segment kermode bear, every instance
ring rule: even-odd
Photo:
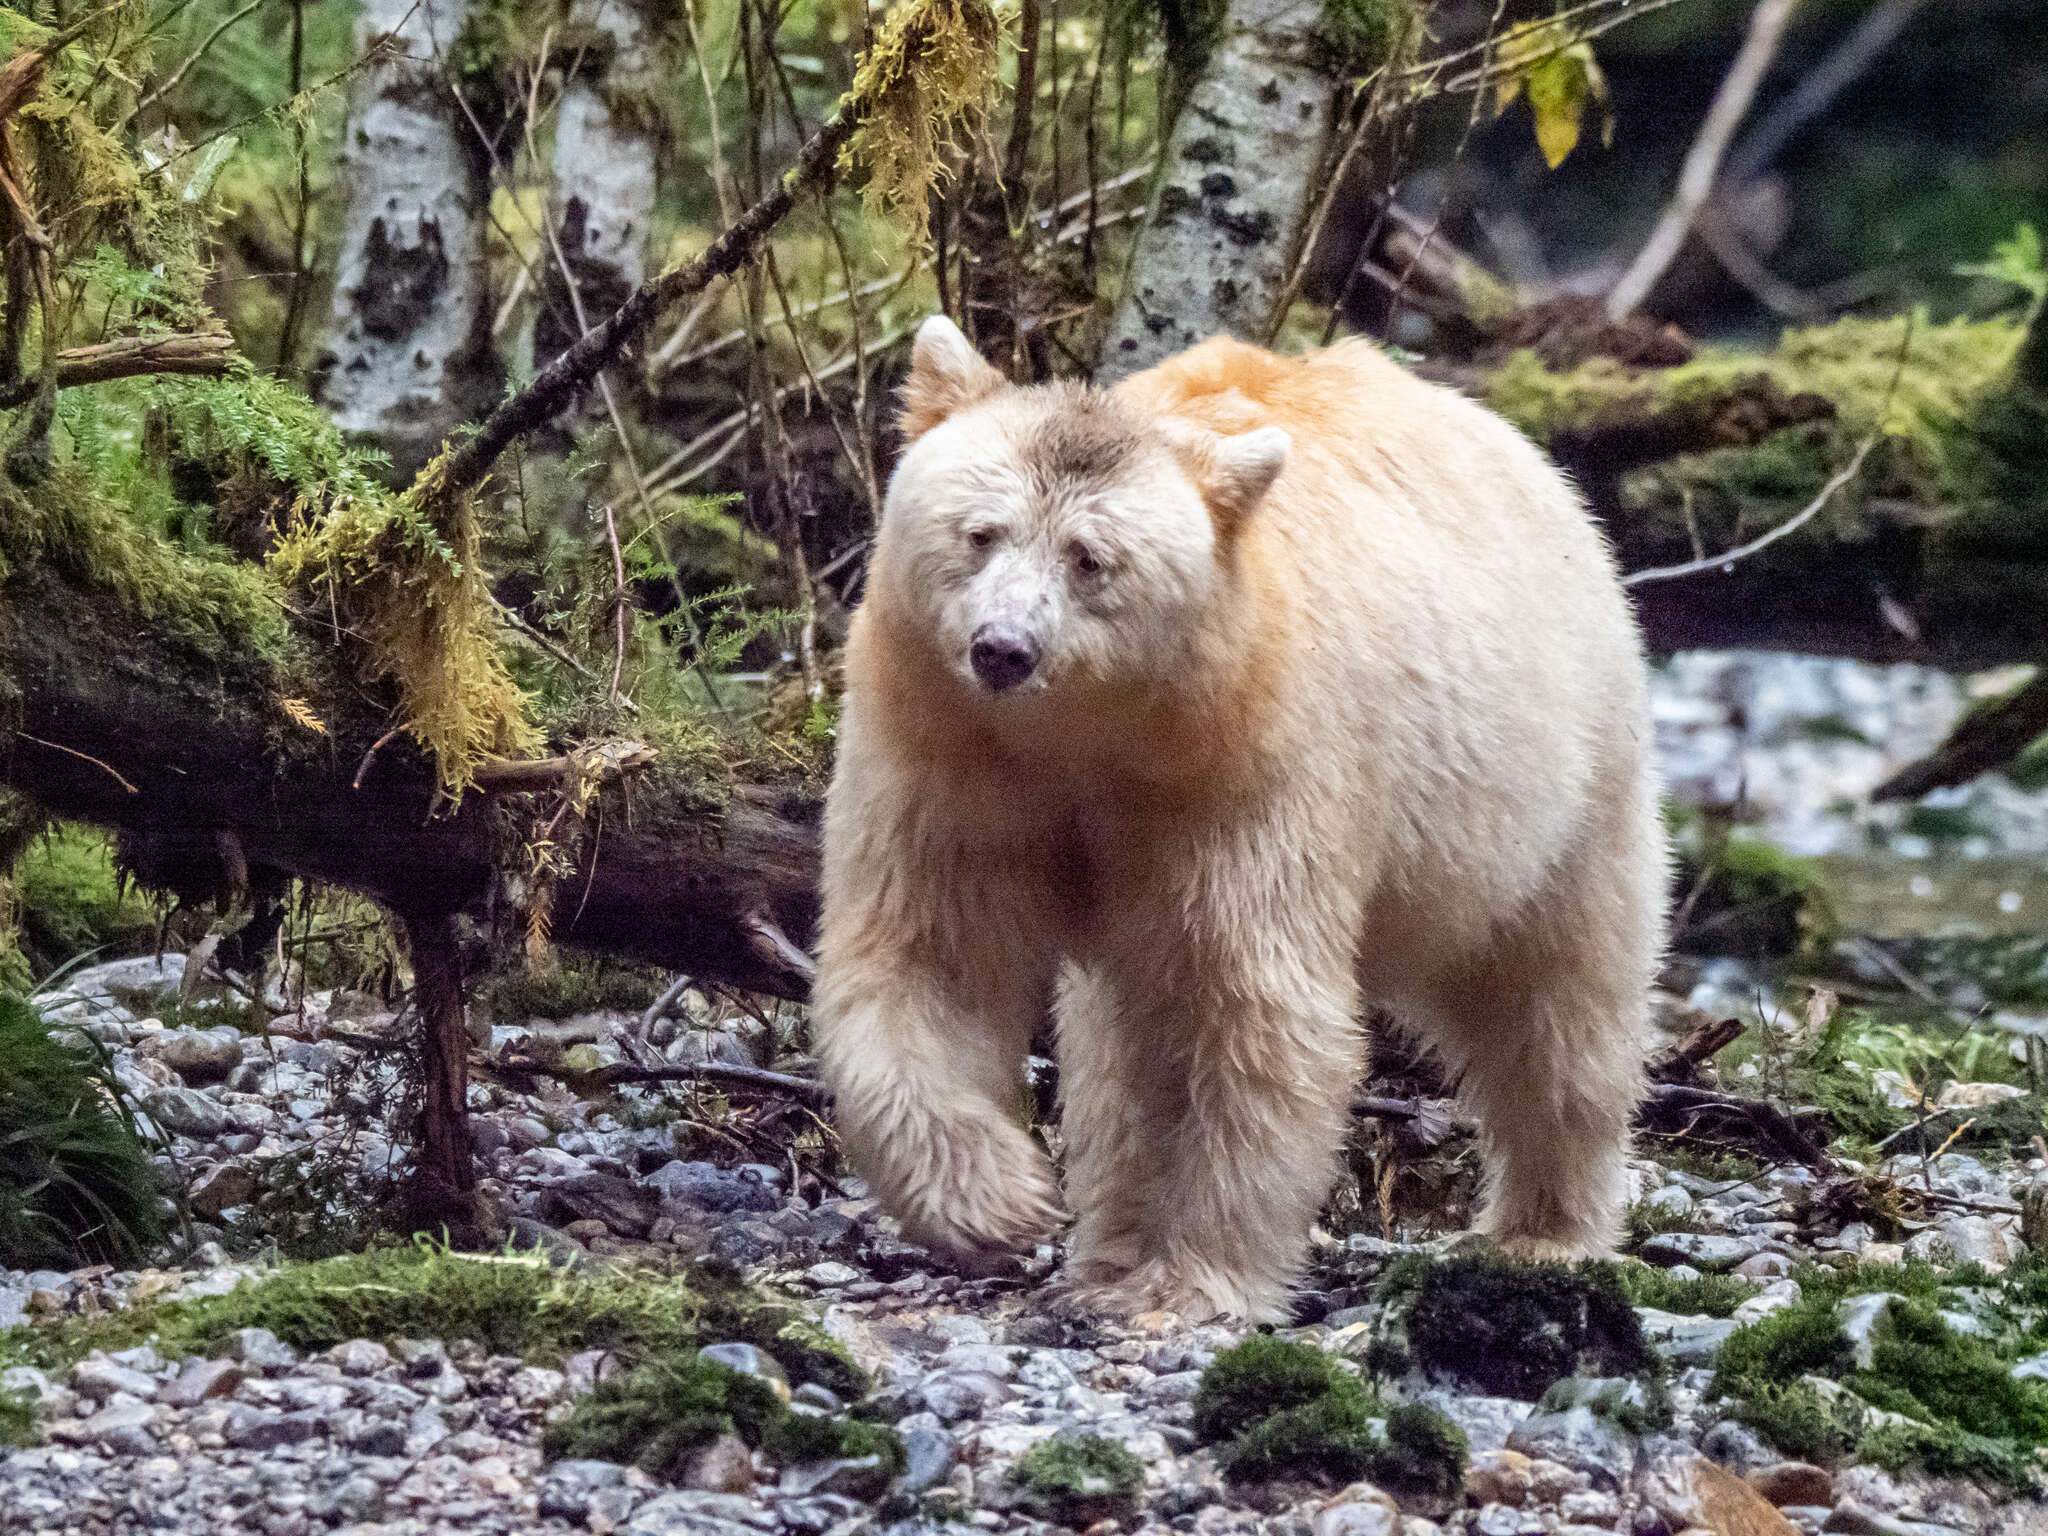
[[[1364,1058],[1362,1012],[1382,1004],[1432,1046],[1480,1124],[1486,1176],[1478,1227],[1522,1257],[1597,1255],[1617,1237],[1649,989],[1663,944],[1666,867],[1641,643],[1606,543],[1561,475],[1509,424],[1355,340],[1294,361],[1214,340],[1109,389],[1009,386],[942,317],[919,330],[901,421],[909,443],[893,478],[846,656],[846,695],[826,819],[815,1034],[846,1149],[910,1237],[967,1261],[1032,1249],[1063,1220],[1055,1169],[1025,1128],[1024,1055],[1050,1005],[1060,1057],[1066,1198],[1076,1217],[1067,1274],[1085,1300],[1109,1309],[1279,1321],[1335,1168]]]

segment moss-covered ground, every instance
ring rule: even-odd
[[[297,1348],[316,1351],[356,1338],[472,1339],[492,1351],[551,1365],[580,1350],[603,1347],[633,1362],[691,1355],[706,1343],[751,1342],[776,1358],[795,1382],[814,1381],[845,1397],[859,1396],[867,1387],[861,1372],[794,1303],[741,1284],[720,1266],[700,1263],[681,1275],[620,1268],[558,1269],[531,1253],[461,1253],[424,1241],[261,1272],[224,1296],[147,1302],[119,1313],[0,1333],[0,1364],[63,1365],[96,1348],[112,1350],[150,1341],[167,1357],[209,1353],[242,1328],[263,1328]]]
[[[1220,1354],[1204,1372],[1193,1405],[1193,1427],[1200,1440],[1218,1446],[1218,1462],[1231,1478],[1248,1483],[1291,1477],[1336,1485],[1367,1477],[1393,1488],[1443,1495],[1459,1485],[1468,1451],[1462,1432],[1439,1412],[1419,1404],[1385,1405],[1348,1364],[1307,1344],[1271,1336],[1255,1336]]]
[[[1844,1271],[1807,1264],[1795,1273],[1803,1288],[1800,1303],[1738,1330],[1720,1349],[1711,1391],[1735,1400],[1736,1414],[1785,1455],[1826,1462],[1846,1458],[2033,1487],[2041,1478],[2040,1452],[2048,1445],[2048,1383],[2012,1374],[2015,1362],[2048,1351],[2048,1263],[2030,1254],[1997,1277],[1971,1265],[1944,1271],[1925,1265],[1864,1265]],[[1844,1326],[1842,1304],[1848,1297],[1890,1295],[1859,1348]]]
[[[1017,1461],[1009,1475],[1021,1507],[1042,1518],[1081,1530],[1101,1520],[1127,1519],[1134,1513],[1144,1474],[1144,1463],[1118,1442],[1099,1435],[1068,1432],[1038,1444]]]
[[[547,1430],[542,1447],[549,1459],[591,1459],[634,1464],[658,1479],[682,1478],[693,1455],[722,1435],[734,1435],[784,1466],[840,1459],[875,1458],[872,1481],[877,1493],[903,1466],[902,1446],[892,1430],[842,1416],[793,1411],[780,1384],[686,1352],[665,1352],[607,1378]]]

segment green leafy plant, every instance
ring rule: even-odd
[[[164,1239],[167,1224],[163,1191],[103,1047],[80,1035],[69,1044],[52,1037],[38,1009],[18,996],[0,993],[0,1266],[15,1268],[70,1267],[86,1262],[132,1263],[139,1260]]]

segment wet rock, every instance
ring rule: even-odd
[[[1833,1477],[1826,1469],[1803,1462],[1781,1462],[1771,1466],[1755,1469],[1748,1474],[1748,1482],[1768,1501],[1781,1509],[1788,1506],[1830,1506],[1833,1502]]]
[[[1448,1416],[1466,1436],[1471,1454],[1504,1448],[1515,1428],[1532,1413],[1532,1404],[1516,1399],[1462,1394],[1434,1388],[1421,1393],[1420,1400]]]
[[[246,1376],[241,1365],[230,1359],[194,1359],[187,1362],[176,1378],[159,1390],[158,1398],[164,1405],[179,1409],[195,1407],[208,1400],[230,1397],[242,1384]]]
[[[238,1163],[222,1163],[209,1170],[190,1189],[190,1201],[193,1211],[208,1220],[217,1220],[228,1210],[248,1204],[256,1196],[259,1187],[256,1173],[246,1165]]]
[[[1904,1299],[1894,1293],[1867,1293],[1847,1297],[1838,1306],[1837,1315],[1845,1334],[1854,1346],[1856,1362],[1859,1368],[1868,1368],[1873,1362],[1875,1343],[1874,1335],[1877,1323],[1893,1301]]]
[[[120,1392],[143,1401],[155,1399],[160,1385],[152,1376],[119,1364],[96,1351],[73,1367],[70,1377],[71,1389],[89,1400],[102,1403]]]
[[[1351,1485],[1324,1502],[1311,1519],[1313,1536],[1402,1536],[1403,1520],[1398,1506],[1390,1496],[1370,1483],[1359,1482]]]
[[[661,1495],[637,1507],[625,1528],[627,1536],[746,1536],[750,1530],[773,1530],[773,1520],[760,1505],[739,1496],[694,1492],[680,1492]]]
[[[1632,1489],[1643,1505],[1662,1519],[1670,1531],[1699,1528],[1715,1532],[1739,1532],[1746,1536],[1791,1536],[1793,1529],[1775,1507],[1742,1477],[1677,1441],[1666,1441],[1653,1449],[1647,1446]]]
[[[1495,1503],[1518,1507],[1528,1501],[1532,1486],[1532,1459],[1518,1451],[1503,1448],[1474,1456],[1465,1472],[1463,1486],[1467,1501],[1477,1507]]]
[[[355,1339],[340,1344],[327,1351],[324,1358],[349,1376],[371,1376],[394,1363],[389,1348],[378,1342],[365,1339]]]
[[[921,1427],[902,1431],[901,1436],[906,1462],[905,1469],[896,1482],[896,1491],[916,1495],[938,1486],[947,1478],[955,1463],[955,1449],[952,1436],[942,1429]]]
[[[142,1107],[153,1122],[171,1133],[206,1141],[219,1135],[228,1128],[226,1113],[222,1105],[198,1090],[187,1088],[162,1088],[142,1096]]]
[[[506,1383],[506,1392],[519,1407],[530,1410],[544,1408],[563,1399],[569,1392],[568,1379],[564,1372],[542,1367],[527,1366],[515,1371]]]
[[[690,1456],[678,1481],[686,1489],[717,1493],[744,1494],[751,1491],[753,1484],[752,1454],[745,1442],[730,1433],[719,1436]]]
[[[1520,1423],[1508,1437],[1508,1447],[1532,1458],[1545,1458],[1586,1474],[1596,1487],[1612,1490],[1627,1481],[1634,1456],[1632,1438],[1607,1418],[1582,1403],[1559,1411],[1534,1413]]]
[[[234,1404],[221,1433],[227,1444],[240,1450],[266,1451],[312,1439],[322,1431],[321,1415],[309,1412],[282,1413],[246,1404]]]
[[[765,1351],[751,1344],[740,1342],[722,1342],[702,1347],[697,1354],[700,1359],[723,1365],[739,1374],[756,1377],[765,1381],[787,1400],[790,1394],[787,1375],[780,1363]]]
[[[1678,1264],[1688,1264],[1706,1272],[1725,1272],[1758,1252],[1761,1246],[1759,1240],[1719,1234],[1682,1233],[1664,1233],[1648,1238],[1639,1249],[1639,1256],[1644,1262],[1666,1267]]]
[[[1845,1498],[1834,1509],[1822,1526],[1823,1531],[1838,1536],[1964,1536],[1963,1532],[1954,1527],[1907,1519],[1880,1511],[1850,1498]]]
[[[1937,1264],[1981,1263],[1992,1274],[2003,1270],[2016,1257],[2014,1217],[1997,1218],[1978,1215],[1951,1214],[1944,1217],[1939,1226],[1916,1234],[1905,1245],[1905,1257]]]
[[[963,1369],[941,1371],[927,1377],[920,1387],[920,1394],[925,1407],[949,1424],[980,1417],[1015,1395],[1000,1378],[986,1371]]]
[[[1651,1308],[1637,1308],[1646,1339],[1659,1354],[1681,1366],[1708,1364],[1725,1340],[1740,1326],[1731,1319],[1674,1314]]]
[[[199,1088],[225,1082],[244,1059],[245,1047],[239,1032],[225,1026],[211,1029],[165,1031],[146,1038],[137,1052],[151,1054],[171,1069],[190,1087]]]
[[[663,1203],[672,1208],[715,1213],[774,1211],[781,1205],[780,1193],[756,1173],[747,1169],[724,1170],[709,1162],[672,1161],[644,1178],[643,1183],[657,1191]]]
[[[273,1373],[290,1370],[298,1364],[299,1353],[266,1329],[252,1327],[239,1330],[230,1335],[223,1350],[224,1356],[241,1362],[254,1371]]]
[[[1774,1281],[1736,1307],[1732,1320],[1739,1325],[1746,1325],[1798,1304],[1803,1295],[1799,1283],[1787,1278]]]

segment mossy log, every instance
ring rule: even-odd
[[[1755,648],[1972,670],[2042,658],[2048,640],[2048,381],[2035,361],[2046,324],[1999,320],[1939,323],[1904,316],[1790,330],[1768,352],[1687,346],[1688,356],[1645,366],[1572,346],[1568,319],[1549,335],[1466,365],[1427,371],[1463,387],[1527,430],[1573,475],[1609,531],[1625,571],[1641,574],[1733,550],[1797,516],[1870,440],[1863,467],[1812,518],[1764,552],[1676,579],[1632,582],[1637,609],[1652,649]]]
[[[141,620],[114,599],[43,566],[15,570],[0,608],[0,669],[9,696],[0,777],[51,813],[117,829],[154,881],[197,890],[219,888],[224,847],[249,868],[268,867],[366,894],[406,919],[425,922],[490,903],[516,827],[500,797],[473,792],[453,807],[439,803],[432,763],[400,738],[370,752],[390,725],[386,711],[328,659],[300,662],[292,680],[304,688],[324,733],[296,725],[280,707],[280,664],[255,648],[201,640]],[[604,825],[560,887],[552,928],[555,942],[633,958],[771,996],[802,997],[809,981],[801,953],[816,925],[816,804],[801,793],[739,787],[720,805],[694,809],[615,786],[601,791]]]

